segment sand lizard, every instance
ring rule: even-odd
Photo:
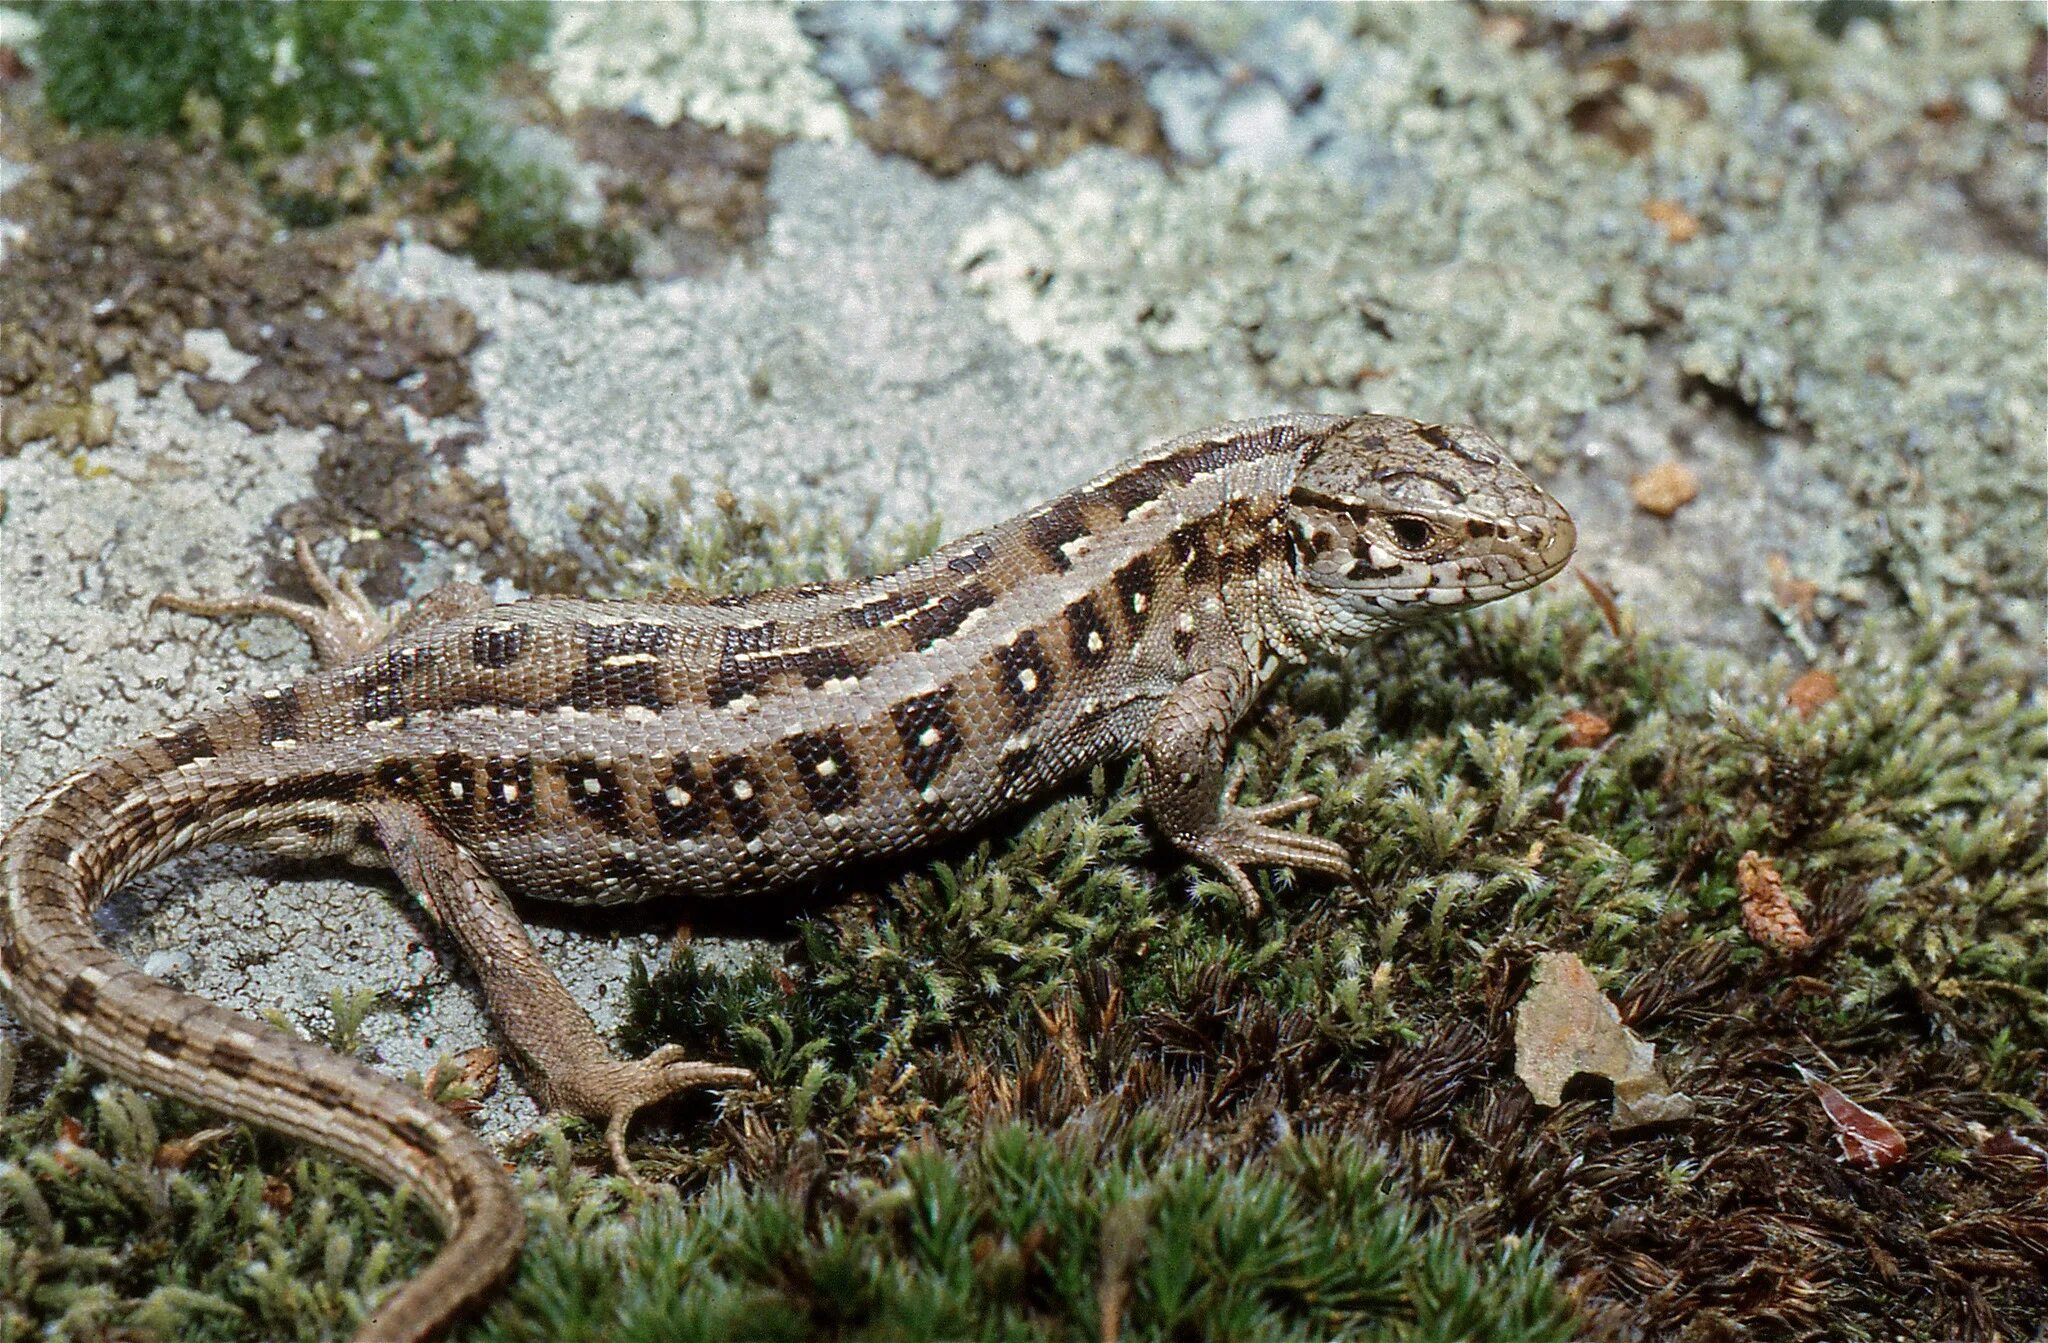
[[[1137,754],[1148,816],[1168,841],[1218,873],[1256,910],[1246,866],[1276,865],[1347,877],[1347,851],[1334,841],[1275,824],[1315,806],[1313,795],[1240,808],[1225,777],[1231,732],[1277,670],[1417,619],[1535,587],[1562,569],[1576,544],[1571,517],[1481,432],[1384,417],[1299,415],[1233,424],[1181,438],[1041,507],[884,576],[712,599],[681,592],[622,602],[543,598],[496,606],[473,584],[438,589],[393,621],[299,553],[321,606],[264,597],[166,603],[199,614],[282,614],[306,628],[324,669],[292,684],[243,695],[85,766],[43,792],[0,843],[0,997],[26,1026],[122,1079],[309,1141],[420,1191],[448,1233],[442,1251],[362,1325],[358,1340],[422,1340],[486,1296],[511,1267],[524,1233],[523,1212],[498,1158],[449,1112],[366,1066],[153,980],[100,943],[91,912],[120,884],[182,851],[227,839],[390,867],[461,948],[479,976],[488,1008],[544,1105],[598,1119],[623,1170],[625,1125],[636,1109],[686,1088],[750,1083],[747,1070],[690,1061],[674,1046],[620,1061],[536,954],[505,894],[610,905],[677,891],[732,898],[792,886],[862,860],[915,850],[1042,796],[1091,763]]]

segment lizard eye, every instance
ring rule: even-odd
[[[1431,526],[1424,518],[1414,515],[1395,515],[1388,520],[1388,525],[1396,541],[1405,549],[1420,550],[1428,545],[1433,533]]]

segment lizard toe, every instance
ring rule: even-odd
[[[708,1087],[753,1086],[757,1076],[749,1069],[689,1059],[681,1045],[666,1045],[639,1059],[628,1061],[612,1060],[583,1069],[573,1077],[552,1079],[554,1107],[585,1118],[604,1121],[606,1144],[617,1172],[629,1179],[638,1180],[625,1150],[625,1134],[632,1119],[640,1110],[685,1091]]]

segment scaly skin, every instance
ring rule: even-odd
[[[535,953],[504,892],[577,903],[624,903],[673,891],[739,898],[805,882],[852,863],[920,848],[1041,797],[1095,762],[1140,754],[1146,808],[1165,839],[1221,874],[1256,911],[1248,867],[1280,865],[1347,878],[1343,847],[1278,823],[1314,808],[1312,795],[1241,808],[1224,780],[1230,735],[1276,670],[1411,621],[1530,589],[1563,569],[1576,541],[1570,517],[1480,432],[1383,417],[1301,416],[1235,424],[1180,439],[1036,510],[886,576],[714,600],[679,595],[619,603],[544,599],[493,607],[475,587],[442,588],[394,624],[300,557],[324,603],[316,609],[265,597],[166,603],[203,614],[280,614],[305,626],[326,669],[291,685],[240,697],[85,766],[45,791],[0,843],[0,997],[26,1026],[122,1079],[313,1143],[422,1192],[450,1236],[442,1252],[363,1324],[358,1342],[427,1339],[485,1297],[511,1267],[523,1235],[523,1213],[496,1156],[442,1108],[358,1063],[155,981],[99,943],[91,912],[128,878],[200,844],[229,839],[389,866],[464,951],[537,1096],[550,1107],[602,1120],[621,1170],[626,1123],[637,1109],[688,1087],[747,1085],[748,1071],[687,1060],[674,1047],[620,1061]]]

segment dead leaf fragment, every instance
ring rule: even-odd
[[[500,1052],[492,1046],[479,1046],[438,1060],[427,1078],[423,1089],[428,1098],[459,1115],[470,1115],[481,1109],[480,1101],[494,1093],[499,1082]]]
[[[280,1213],[289,1212],[294,1202],[295,1194],[291,1185],[279,1177],[273,1175],[264,1177],[261,1198],[265,1205]]]
[[[1656,516],[1668,518],[1697,497],[1699,492],[1699,479],[1691,469],[1676,461],[1667,461],[1633,478],[1630,487],[1631,496],[1638,507]]]
[[[1612,592],[1606,585],[1575,565],[1572,570],[1601,614],[1610,631],[1616,639],[1628,639],[1629,630]]]
[[[2008,1127],[1993,1134],[1979,1125],[1974,1125],[1972,1130],[1981,1130],[1983,1135],[1979,1140],[1980,1150],[1987,1155],[2030,1159],[2039,1164],[2041,1174],[2048,1177],[2048,1148]]]
[[[1810,719],[1819,709],[1840,696],[1839,683],[1833,673],[1821,668],[1812,668],[1798,677],[1786,691],[1786,703],[1798,713],[1802,719]]]
[[[161,1143],[156,1154],[155,1161],[160,1168],[182,1170],[208,1147],[233,1134],[234,1129],[227,1126],[217,1126],[200,1130],[181,1138],[170,1139]]]
[[[1881,1115],[1851,1100],[1841,1091],[1800,1067],[1800,1074],[1814,1090],[1835,1130],[1843,1158],[1849,1164],[1872,1172],[1887,1169],[1904,1160],[1909,1150],[1904,1134]]]
[[[1537,958],[1531,987],[1515,1011],[1516,1072],[1540,1105],[1554,1107],[1562,1103],[1564,1090],[1573,1078],[1585,1072],[1611,1080],[1614,1089],[1613,1128],[1620,1129],[1684,1119],[1694,1113],[1691,1098],[1670,1090],[1655,1062],[1655,1047],[1629,1031],[1582,959],[1571,953],[1545,953]]]
[[[1586,710],[1575,709],[1566,712],[1562,717],[1562,723],[1566,729],[1565,746],[1572,748],[1586,748],[1598,745],[1612,734],[1612,726],[1604,717]]]
[[[1668,199],[1653,199],[1644,203],[1641,210],[1646,217],[1662,229],[1668,241],[1675,243],[1685,243],[1694,239],[1700,231],[1699,219],[1677,201]]]
[[[1741,916],[1745,932],[1760,946],[1786,953],[1797,953],[1811,946],[1811,937],[1783,889],[1782,879],[1771,859],[1751,850],[1739,857],[1737,869],[1737,883],[1741,901]]]
[[[1764,560],[1774,602],[1781,609],[1791,614],[1802,623],[1812,623],[1816,618],[1814,604],[1821,591],[1819,584],[1811,580],[1797,576],[1791,568],[1788,558],[1780,552],[1770,552]]]

